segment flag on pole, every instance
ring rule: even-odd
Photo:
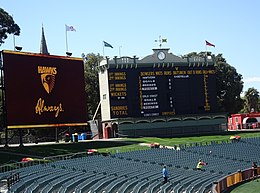
[[[205,39],[206,45],[206,46],[210,46],[215,47],[215,45],[211,43],[206,40]]]
[[[166,38],[162,38],[162,43],[167,43],[167,39]]]
[[[68,46],[67,33],[69,31],[76,31],[76,30],[73,26],[69,26],[65,24],[65,28],[66,28],[65,32],[66,36],[66,50],[68,53]]]
[[[76,31],[76,29],[72,26],[65,25],[66,27],[66,31]]]
[[[108,47],[112,48],[114,47],[110,44],[104,41],[103,40],[104,46],[104,47]]]

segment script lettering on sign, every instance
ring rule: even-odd
[[[39,98],[35,107],[35,113],[39,115],[42,115],[42,113],[47,112],[54,113],[55,118],[57,118],[59,116],[60,112],[64,112],[64,110],[61,103],[60,103],[57,105],[45,105],[45,103],[44,99],[40,98]]]

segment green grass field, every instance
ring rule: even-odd
[[[85,152],[89,149],[96,149],[100,152],[108,152],[112,153],[119,152],[123,152],[141,149],[148,148],[148,147],[139,145],[142,143],[150,144],[156,142],[162,145],[166,146],[170,146],[182,144],[199,143],[205,143],[213,141],[227,141],[231,135],[239,135],[243,138],[244,137],[253,137],[260,136],[260,132],[254,132],[240,133],[228,132],[224,135],[204,136],[185,137],[165,138],[155,138],[157,137],[149,138],[127,138],[112,140],[92,140],[76,143],[64,143],[64,142],[53,144],[45,145],[47,144],[39,144],[32,146],[18,147],[0,148],[0,165],[12,162],[17,162],[21,160],[21,158],[25,157],[40,158],[52,156],[68,154],[70,153]]]
[[[258,180],[254,180],[247,183],[241,185],[237,187],[229,193],[259,193],[260,191],[260,179]]]

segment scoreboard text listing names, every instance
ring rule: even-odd
[[[202,93],[204,100],[204,111],[211,111],[209,88],[213,85],[209,85],[208,80],[210,75],[215,75],[215,71],[212,69],[184,69],[179,67],[175,67],[171,70],[163,70],[157,69],[144,71],[144,69],[110,69],[109,74],[109,86],[110,96],[111,114],[111,118],[124,117],[137,117],[158,116],[173,115],[176,113],[174,103],[179,103],[174,98],[174,92],[182,92],[174,90],[174,80],[189,79],[193,76],[196,76],[203,81],[198,81],[197,84],[201,83],[204,92]]]

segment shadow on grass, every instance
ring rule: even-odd
[[[87,151],[89,149],[113,149],[122,147],[126,149],[139,143],[151,143],[156,142],[162,145],[171,146],[175,144],[179,144],[210,141],[223,140],[229,140],[229,135],[241,135],[242,139],[245,137],[260,137],[260,132],[251,131],[245,132],[233,131],[235,132],[226,132],[216,135],[202,135],[186,137],[181,137],[177,136],[173,138],[155,138],[157,137],[151,138],[125,138],[119,141],[120,140],[87,141],[76,143],[39,144],[32,146],[18,147],[0,148],[0,165],[4,164],[11,160],[20,161],[22,157],[29,157],[40,158],[61,155],[72,153],[83,152]]]
[[[16,156],[18,161],[23,157],[28,156],[41,158],[46,157],[60,155],[72,153],[83,152],[87,151],[89,149],[95,149],[108,148],[124,146],[140,143],[137,141],[86,141],[88,142],[68,143],[64,143],[60,144],[58,143],[45,145],[47,144],[40,144],[32,146],[16,147],[10,147],[5,149],[3,148],[0,149],[0,157],[4,157],[8,158],[3,160],[1,158],[0,164],[6,163],[7,159],[10,159],[15,160]],[[21,154],[23,155],[25,156],[21,156]]]

